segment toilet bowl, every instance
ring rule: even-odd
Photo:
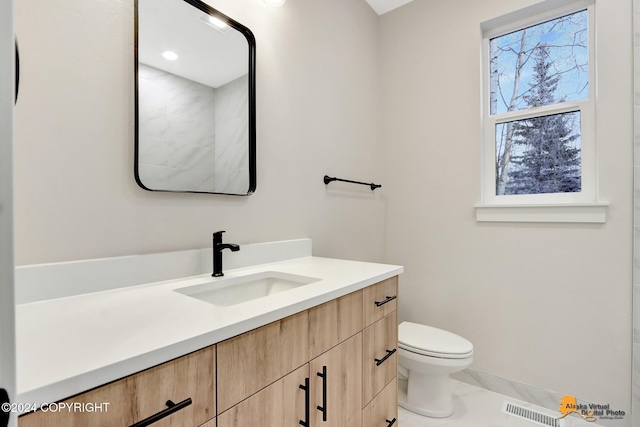
[[[452,391],[450,387],[449,374],[463,370],[470,365],[473,359],[473,346],[471,342],[453,333],[429,326],[408,322],[403,322],[399,325],[398,334],[398,359],[400,378],[404,377],[408,380],[406,394],[401,390],[399,394],[399,405],[412,412],[431,417],[449,417],[453,412]]]

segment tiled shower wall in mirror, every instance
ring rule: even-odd
[[[243,194],[249,189],[248,156],[248,80],[245,75],[216,89],[140,63],[138,72],[140,97],[139,172],[142,180],[149,188],[179,191],[186,189],[195,189],[199,191]]]

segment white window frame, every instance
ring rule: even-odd
[[[596,25],[595,0],[548,0],[532,6],[486,22],[481,24],[482,36],[482,168],[481,203],[476,205],[476,216],[478,221],[555,222],[604,222],[607,204],[598,201],[597,155],[596,146],[596,101],[597,97],[596,54]],[[490,109],[490,66],[489,43],[491,39],[586,9],[588,13],[588,39],[589,45],[588,98],[584,100],[567,102],[492,115]],[[495,181],[496,173],[496,150],[495,133],[496,125],[507,122],[560,113],[579,111],[581,118],[581,191],[574,193],[537,194],[523,195],[496,195]]]

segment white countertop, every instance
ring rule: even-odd
[[[103,291],[17,305],[16,309],[18,402],[36,404],[54,402],[106,383],[140,371],[320,304],[402,273],[403,268],[399,266],[314,257],[309,256],[301,258],[226,271],[224,279],[266,271],[275,271],[319,278],[320,281],[266,297],[227,307],[216,306],[176,292],[173,290],[216,280],[209,274]]]

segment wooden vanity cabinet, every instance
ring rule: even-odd
[[[19,427],[129,427],[167,409],[167,402],[179,405],[191,398],[191,404],[153,423],[152,427],[297,427],[386,427],[397,415],[396,395],[397,355],[388,353],[397,347],[396,299],[397,281],[395,277],[253,330],[206,348],[65,400],[69,403],[109,403],[108,412],[34,412],[19,417]]]
[[[363,314],[364,312],[364,326],[366,327],[372,324],[397,310],[397,283],[398,277],[394,276],[364,289]]]
[[[218,344],[218,427],[265,426],[299,426],[301,421],[309,426],[360,426],[362,371],[361,367],[362,339],[362,291],[358,291],[222,342]],[[332,409],[327,411],[330,423],[323,423],[323,414],[316,408],[323,405]],[[309,401],[309,421],[304,411],[307,397]],[[325,378],[316,375],[323,372],[329,372]],[[307,391],[305,379],[310,383]],[[324,396],[329,400],[325,405]]]
[[[312,308],[308,310],[309,316],[308,332],[309,338],[309,358],[313,359],[326,351],[361,331],[363,328],[363,290],[360,290]]]
[[[18,418],[18,427],[84,427],[89,426],[120,427],[133,425],[134,414],[132,394],[132,382],[126,378],[100,387],[65,400],[59,403],[72,405],[76,403],[83,404],[108,402],[107,410],[98,412],[62,411],[51,412],[47,410],[40,410],[23,415]]]
[[[308,350],[308,312],[304,311],[242,334],[217,344],[218,375],[217,379],[218,389],[217,397],[218,407],[218,413],[221,413],[305,364],[309,361]]]
[[[397,377],[397,323],[396,312],[394,311],[387,316],[368,327],[363,332],[363,356],[362,365],[363,371],[362,394],[363,403],[366,405],[390,382]]]
[[[397,416],[397,395],[398,389],[396,377],[363,409],[362,422],[362,427],[381,427],[398,426]]]
[[[152,427],[186,427],[199,426],[216,416],[215,381],[215,345],[144,371],[132,376],[134,403],[134,422],[138,422],[163,411],[167,409],[169,400],[178,405],[187,403],[187,398],[191,401],[189,405],[154,423]]]
[[[397,279],[395,277],[312,308],[306,311],[259,328],[218,344],[218,419],[218,427],[272,426],[343,427],[385,427],[397,417],[397,353],[397,320],[396,316]],[[309,385],[309,421],[300,415],[306,398],[304,385],[307,378]]]
[[[219,415],[217,421],[217,427],[295,426],[299,426],[301,421],[306,423],[307,419],[305,403],[309,392],[306,388],[309,377],[309,363],[304,365]]]
[[[362,381],[361,354],[362,356],[363,300],[363,291],[360,290],[312,308],[309,311],[309,336],[310,358],[311,405],[312,411],[311,426],[335,427],[342,426],[360,426],[362,403],[360,393]]]
[[[69,404],[80,403],[108,403],[107,410],[103,412],[89,412],[85,410],[68,410],[52,412],[40,410],[21,416],[18,421],[19,427],[128,427],[167,409],[168,400],[181,407],[190,398],[191,404],[187,405],[154,423],[153,427],[197,427],[216,416],[215,397],[215,346],[211,346],[133,375],[62,401]]]
[[[363,331],[363,354],[362,367],[363,371],[362,394],[362,401],[364,405],[362,427],[386,427],[390,425],[397,425],[397,350],[398,346],[397,335],[397,276],[373,285],[364,289],[363,307],[365,327]]]
[[[338,427],[361,426],[362,402],[361,398],[362,376],[362,333],[359,333],[324,353],[310,362],[311,397],[312,409],[311,426]]]

